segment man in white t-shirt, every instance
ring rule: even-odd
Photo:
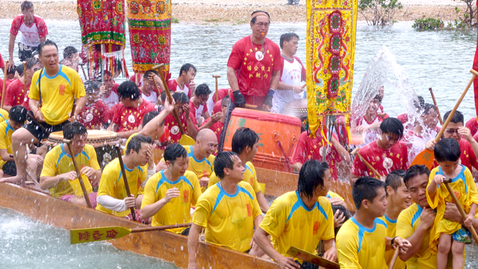
[[[305,86],[306,70],[298,57],[294,56],[297,53],[299,36],[294,33],[285,33],[280,38],[280,46],[282,50],[281,59],[283,67],[279,84],[278,89],[274,95],[272,102],[271,112],[277,113],[281,113],[286,104],[296,99],[306,98]]]
[[[404,137],[408,147],[408,160],[413,160],[419,153],[425,149],[427,142],[435,139],[440,129],[437,125],[438,123],[438,115],[433,104],[425,103],[421,112],[420,119],[417,119],[414,123],[414,129],[408,131]]]
[[[190,110],[194,115],[196,120],[196,124],[195,122],[197,128],[201,126],[204,121],[210,117],[209,113],[206,106],[207,101],[209,98],[210,93],[211,95],[211,91],[207,85],[203,83],[203,84],[198,85],[196,89],[195,90],[193,98],[190,99],[189,108],[190,106]]]
[[[158,99],[159,96],[158,91],[161,93],[164,91],[162,82],[157,72],[152,70],[149,70],[144,73],[143,78],[143,82],[141,87],[137,86],[139,87],[142,94],[142,98],[153,104],[158,105],[161,103]],[[156,81],[156,85],[154,81],[154,79]]]
[[[20,38],[18,58],[22,61],[32,57],[32,53],[36,51],[41,42],[44,42],[48,33],[47,27],[43,19],[37,16],[34,16],[34,10],[33,3],[29,1],[24,1],[21,5],[22,14],[15,17],[12,23],[10,31],[9,50],[9,59],[8,68],[14,66],[13,53],[15,40],[19,30],[22,34]]]
[[[187,95],[189,99],[191,98],[195,90],[196,86],[194,82],[194,79],[197,71],[194,65],[187,63],[182,66],[180,70],[180,74],[178,78],[174,79],[172,78],[167,82],[169,90],[176,92],[183,92]]]
[[[119,97],[117,91],[118,86],[119,88],[119,84],[115,83],[113,77],[109,71],[104,71],[104,73],[105,77],[103,83],[105,84],[100,87],[101,98],[102,100],[108,107],[110,109],[115,105],[119,103]],[[101,83],[101,80],[97,82]]]

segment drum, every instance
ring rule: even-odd
[[[299,137],[301,133],[301,122],[298,118],[284,115],[248,109],[236,108],[232,112],[230,121],[226,133],[224,145],[224,150],[231,150],[231,145],[233,136],[236,130],[241,127],[247,127],[255,131],[258,135],[260,140],[258,150],[253,162],[256,167],[260,167],[268,169],[291,172],[290,165],[290,159]]]
[[[112,160],[117,157],[117,153],[113,146],[119,145],[120,139],[115,132],[108,131],[104,130],[88,130],[87,143],[95,148],[97,155],[97,159],[99,164],[102,169]],[[55,146],[59,144],[63,143],[63,131],[54,132],[49,135],[48,141],[51,146]]]

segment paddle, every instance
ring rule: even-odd
[[[443,125],[443,121],[439,111],[438,108],[436,100],[434,96],[432,88],[429,88],[430,93],[434,104],[435,109],[438,115],[439,120],[441,125]]]
[[[447,126],[448,125],[460,104],[474,80],[477,75],[478,77],[478,72],[473,69],[469,71],[473,74],[472,79],[471,79],[452,110],[447,119],[443,125],[440,131],[437,135],[434,142],[438,142],[443,134]],[[425,165],[431,170],[433,166],[434,158],[434,154],[433,150],[425,149],[415,157],[415,158],[410,166],[417,165]]]
[[[218,84],[218,78],[222,77],[219,75],[213,75],[212,77],[216,78],[215,79],[215,84],[216,88],[215,99],[214,103],[218,102],[219,100]]]
[[[87,243],[91,242],[107,240],[117,239],[125,236],[131,233],[145,232],[152,231],[157,231],[176,228],[187,227],[191,225],[191,223],[186,223],[182,224],[170,225],[153,227],[143,228],[137,228],[131,229],[119,226],[105,227],[92,228],[78,229],[74,229],[70,230],[70,240],[71,244]]]
[[[23,73],[24,81],[24,93],[26,93],[27,92],[26,77],[27,64],[26,61],[23,61],[23,65],[24,69]]]
[[[127,195],[127,197],[131,197],[131,194],[129,186],[124,165],[122,158],[121,150],[119,146],[116,146],[117,153],[119,160],[120,165],[126,191]],[[130,209],[132,217],[133,220],[136,221],[135,211],[134,207],[131,207]]]
[[[72,161],[76,172],[77,173],[77,177],[79,181],[86,203],[89,208],[92,208],[92,205],[84,183],[77,165],[75,157],[72,150],[71,144],[71,140],[63,139],[63,142],[66,143],[71,156]]]
[[[287,254],[300,259],[316,265],[331,269],[338,269],[340,268],[339,264],[325,259],[323,258],[295,247],[291,246],[287,252]]]
[[[4,106],[4,101],[6,93],[5,91],[6,89],[7,72],[7,67],[9,62],[8,59],[6,62],[5,60],[4,73],[3,83],[2,94],[0,108],[4,109],[3,108]]]
[[[399,252],[399,248],[398,245],[395,251],[392,259],[389,266],[389,269],[393,269],[395,263],[397,259]]]
[[[364,164],[380,179],[382,178],[382,174],[381,176],[376,169],[372,166],[362,157],[360,153],[358,153],[359,148],[355,148],[352,152],[351,154],[353,155],[357,155]]]
[[[444,183],[449,193],[459,212],[463,219],[464,220],[467,218],[466,214],[462,207],[461,203],[458,200],[454,192],[449,185],[452,181],[452,179],[445,179]],[[478,245],[478,236],[473,226],[469,226],[471,227],[467,227],[471,234],[476,244]]]
[[[195,144],[195,140],[186,134],[184,130],[183,126],[178,113],[176,109],[174,106],[173,115],[177,123],[181,133],[181,137],[179,141],[180,144],[184,146],[190,145],[194,145]],[[166,93],[168,97],[170,104],[173,104],[173,100],[169,89],[164,76],[162,76],[160,71],[160,77],[165,88]],[[156,69],[161,67],[165,64],[159,64],[161,65],[154,66],[153,69]]]
[[[161,94],[160,89],[159,91],[155,78],[154,80],[154,75],[152,78],[154,83],[155,89],[158,95],[158,98]],[[157,65],[152,68],[153,72],[156,69],[158,69],[164,65],[165,64],[159,64],[161,65]]]

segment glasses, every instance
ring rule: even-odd
[[[455,134],[453,133],[459,134],[459,128],[455,129],[451,128],[447,129],[444,130],[449,134]]]
[[[255,24],[258,25],[260,27],[267,27],[265,28],[269,27],[270,23],[266,23],[260,22]]]

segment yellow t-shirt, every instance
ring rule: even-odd
[[[193,150],[193,146],[185,146],[186,151],[188,152],[189,164],[187,170],[194,172],[198,178],[199,180],[203,177],[207,177],[209,178],[214,171],[214,164],[215,156],[211,154],[211,155],[206,158],[201,159],[203,160],[198,160],[194,157]],[[203,187],[202,190],[204,192],[206,188]]]
[[[45,71],[42,72],[42,76],[39,80],[40,70],[34,73],[32,80],[32,82],[30,87],[29,98],[40,101],[39,90],[39,84],[41,79],[41,97],[42,105],[41,110],[47,123],[51,125],[57,125],[67,120],[72,110],[74,99],[78,99],[86,95],[84,86],[77,72],[74,70],[61,64],[59,71],[55,76],[51,77],[48,76]]]
[[[148,205],[154,204],[166,196],[167,190],[176,187],[180,193],[180,197],[173,198],[158,211],[152,218],[152,226],[172,225],[191,222],[190,207],[194,206],[202,193],[200,189],[199,181],[194,173],[190,171],[186,171],[184,175],[177,180],[173,182],[167,179],[164,174],[164,169],[150,178],[147,182],[144,191],[144,196],[142,202],[141,208]],[[175,229],[170,229],[170,231],[180,233],[187,228],[177,228]]]
[[[4,110],[5,109],[0,109],[0,122],[7,121],[5,120],[9,119],[9,115],[8,111]]]
[[[67,146],[63,143],[56,146],[46,154],[44,161],[42,172],[40,177],[53,177],[67,172],[76,171],[70,155],[63,149]],[[65,195],[70,195],[74,194],[79,197],[83,197],[83,193],[78,178],[72,181],[61,181],[54,187],[50,189],[51,196],[58,198]],[[100,170],[95,149],[90,145],[86,144],[81,153],[76,155],[75,159],[79,169],[85,166],[91,167],[95,170]],[[89,180],[86,175],[82,174],[82,179],[88,193],[92,193],[92,187]]]
[[[6,149],[8,154],[12,154],[13,153],[12,146],[12,135],[15,130],[10,126],[9,121],[10,120],[7,120],[0,123],[0,149]],[[0,158],[0,169],[4,167],[2,166],[7,162]]]
[[[331,191],[328,191],[327,195],[325,196],[328,198],[333,198],[337,197],[341,199],[343,201],[345,201],[343,197],[342,197],[336,193]]]
[[[338,259],[341,269],[355,268],[370,269],[384,269],[388,268],[384,257],[385,253],[387,232],[387,224],[377,217],[374,222],[374,227],[370,229],[364,227],[356,221],[354,216],[343,224],[338,233],[336,238]]]
[[[237,251],[244,252],[251,248],[251,242],[254,231],[254,219],[258,216],[262,214],[254,192],[251,186],[247,183],[243,182],[239,182],[237,186],[237,190],[235,194],[229,194],[224,191],[219,183],[206,190],[200,197],[196,205],[196,209],[193,215],[193,223],[199,226],[206,228],[205,234],[205,238],[207,242],[227,247]]]
[[[388,228],[387,231],[387,235],[390,239],[396,236],[396,232],[397,220],[394,220],[385,215],[384,216],[379,218],[385,222]],[[392,249],[385,252],[385,258],[387,265],[389,265],[393,257],[395,250],[396,249]],[[406,268],[406,263],[399,258],[397,258],[393,268],[396,269],[402,269]]]
[[[255,193],[257,193],[261,191],[261,187],[258,182],[254,165],[251,162],[247,162],[245,166],[244,177],[243,181],[249,183],[253,188]],[[210,177],[209,179],[208,188],[220,181],[220,179],[216,176],[214,172],[213,172]]]
[[[432,253],[436,253],[437,251],[439,237],[441,233],[450,234],[462,228],[462,225],[457,222],[453,222],[443,218],[444,215],[446,202],[453,202],[453,201],[445,185],[443,184],[437,187],[437,191],[433,199],[429,195],[427,185],[427,199],[431,208],[436,209],[437,213],[434,224],[430,232],[430,246]],[[458,176],[453,179],[449,184],[463,207],[464,211],[468,213],[472,203],[478,204],[478,192],[472,175],[469,169],[465,165],[460,165],[462,169]],[[438,166],[431,171],[429,178],[429,185],[437,174],[444,175],[440,166]]]
[[[271,239],[273,246],[281,255],[291,257],[287,252],[290,247],[293,246],[311,253],[317,254],[317,247],[320,240],[328,240],[334,238],[334,217],[331,205],[327,198],[323,197],[319,197],[313,208],[309,209],[303,202],[297,190],[294,192],[288,192],[280,196],[274,201],[260,225],[263,230],[271,235]]]
[[[117,199],[123,200],[127,196],[119,160],[118,157],[104,167],[100,182],[97,196],[107,195]],[[129,184],[130,192],[136,197],[145,191],[141,188],[142,181],[143,182],[147,179],[147,171],[138,166],[137,166],[132,169],[128,169],[125,165],[126,176]],[[105,213],[123,217],[127,216],[130,212],[130,209],[120,212],[116,212],[102,206],[98,203],[96,209]]]

